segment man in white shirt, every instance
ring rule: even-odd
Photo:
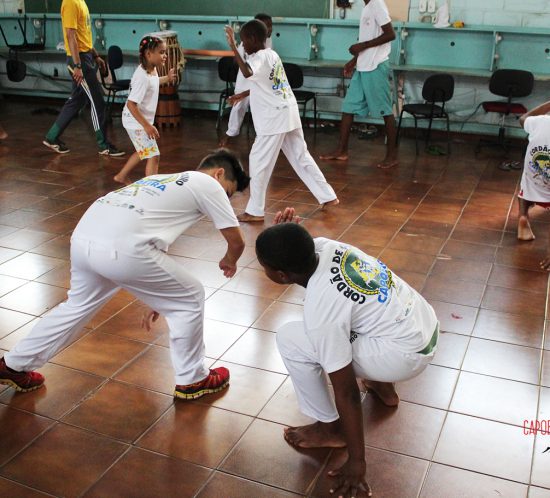
[[[550,102],[546,102],[528,112],[520,117],[520,123],[528,134],[529,142],[526,151],[518,201],[518,223],[517,236],[519,240],[528,241],[535,239],[529,220],[529,208],[536,204],[546,209],[550,209]],[[540,264],[541,268],[545,270],[550,270],[550,248],[547,255]]]
[[[222,149],[204,158],[196,171],[150,176],[99,198],[86,212],[74,230],[71,240],[71,285],[67,299],[42,318],[26,337],[0,359],[0,383],[9,385],[22,392],[31,391],[42,386],[45,377],[33,370],[42,366],[68,343],[106,302],[122,287],[152,308],[144,320],[148,329],[161,313],[165,317],[170,329],[170,347],[176,382],[175,398],[192,399],[226,388],[229,382],[229,371],[223,367],[210,370],[204,366],[205,349],[203,339],[204,289],[200,281],[166,253],[169,246],[180,235],[205,215],[211,219],[228,243],[227,251],[218,265],[227,278],[235,274],[237,261],[245,248],[238,222],[229,201],[232,194],[247,187],[249,180],[237,158],[232,153]]]
[[[338,204],[337,196],[327,181],[307,148],[303,133],[298,105],[285,73],[281,59],[275,51],[265,48],[267,29],[264,23],[254,19],[242,26],[240,33],[241,39],[248,57],[246,62],[240,57],[232,28],[226,27],[227,40],[233,51],[240,69],[250,85],[250,105],[256,131],[256,138],[250,152],[249,169],[251,178],[250,189],[250,198],[244,214],[239,215],[239,221],[254,222],[263,222],[267,186],[281,149],[295,171],[323,207]]]
[[[220,142],[220,146],[225,147],[231,138],[239,135],[244,118],[249,107],[249,97],[250,93],[249,86],[246,79],[240,70],[238,70],[234,93],[227,101],[232,105],[228,123],[228,128],[225,135]],[[255,16],[255,19],[264,23],[267,28],[267,37],[265,43],[265,48],[273,48],[271,36],[272,32],[272,18],[268,14],[260,13]],[[244,46],[241,42],[238,47],[239,52],[244,61],[248,58],[244,50]]]
[[[313,239],[306,229],[295,223],[281,223],[293,220],[294,214],[291,207],[276,216],[275,225],[263,231],[256,240],[256,252],[260,263],[270,280],[282,284],[297,284],[305,287],[304,321],[287,323],[277,331],[277,345],[294,386],[301,412],[318,421],[311,425],[285,429],[284,437],[292,445],[301,448],[347,446],[349,457],[346,464],[331,473],[340,477],[335,486],[340,496],[357,496],[356,492],[362,486],[367,489],[362,414],[356,376],[387,405],[396,406],[399,401],[393,383],[409,379],[421,373],[433,359],[438,337],[438,321],[433,309],[422,296],[397,276],[382,262],[345,243],[324,238]],[[334,392],[334,401],[330,394],[325,373],[329,376]]]
[[[391,41],[395,39],[395,35],[388,9],[383,0],[364,0],[365,5],[363,9],[360,21],[359,42],[349,47],[349,51],[354,57],[344,67],[344,74],[347,78],[353,74],[342,108],[342,119],[340,127],[340,135],[338,147],[335,152],[320,156],[324,160],[333,160],[346,161],[348,157],[349,138],[354,115],[377,117],[383,117],[387,136],[387,146],[385,159],[376,165],[381,168],[389,168],[398,165],[396,142],[396,126],[393,110],[389,76],[390,72],[389,59],[391,48]]]

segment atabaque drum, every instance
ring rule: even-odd
[[[175,82],[166,84],[160,86],[159,99],[155,119],[156,124],[160,126],[170,125],[171,126],[179,126],[181,119],[181,108],[178,93],[178,88],[181,81],[185,61],[182,49],[178,42],[177,32],[173,31],[162,31],[158,32],[148,33],[148,36],[156,37],[161,39],[166,43],[167,57],[166,65],[158,69],[159,77],[166,76],[172,68],[176,69],[177,78]]]

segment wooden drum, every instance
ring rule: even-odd
[[[179,126],[181,119],[181,108],[178,93],[178,87],[182,78],[182,74],[185,63],[183,52],[178,42],[177,36],[177,32],[173,31],[159,31],[147,34],[161,39],[165,42],[167,51],[167,61],[164,67],[158,69],[159,77],[166,76],[172,68],[176,69],[177,75],[177,79],[175,83],[171,83],[160,86],[159,99],[155,119],[157,126],[174,125]]]

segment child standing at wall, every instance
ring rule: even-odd
[[[520,117],[520,123],[530,137],[524,162],[524,166],[518,198],[518,208],[519,206],[517,236],[519,240],[528,241],[533,240],[535,236],[530,225],[528,212],[530,207],[537,204],[547,209],[550,207],[550,101],[533,109]],[[542,269],[550,270],[550,249],[547,255],[540,265]]]
[[[136,150],[130,157],[119,173],[113,179],[120,183],[129,184],[128,175],[141,161],[146,160],[145,176],[150,176],[158,173],[160,153],[156,141],[159,137],[158,129],[153,125],[158,101],[160,85],[175,81],[176,77],[175,69],[171,69],[167,76],[159,78],[157,71],[157,67],[163,66],[167,61],[166,45],[159,37],[146,36],[140,41],[139,52],[140,64],[133,74],[130,87],[130,93],[122,114],[122,122]]]
[[[220,142],[220,147],[225,147],[231,138],[239,135],[244,118],[249,107],[249,86],[246,79],[239,69],[235,85],[234,94],[228,98],[228,102],[232,105],[228,123],[228,128],[225,135]],[[265,48],[272,48],[272,41],[271,37],[272,31],[272,19],[270,15],[262,13],[255,15],[255,19],[259,20],[265,24],[267,28],[267,37],[265,43]],[[239,52],[244,61],[246,56],[242,42],[238,47]]]
[[[245,222],[263,222],[267,186],[281,149],[299,177],[307,186],[322,206],[335,205],[339,202],[333,189],[328,183],[308,150],[304,137],[297,102],[288,82],[281,60],[276,52],[270,49],[265,49],[265,42],[267,35],[267,26],[259,20],[252,20],[242,26],[240,34],[245,51],[248,55],[247,63],[243,59],[238,50],[231,27],[226,27],[227,40],[241,71],[250,84],[250,105],[257,136],[252,147],[249,158],[250,186],[250,198],[245,211],[238,219]]]

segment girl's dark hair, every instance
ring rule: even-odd
[[[237,156],[227,149],[219,148],[203,158],[197,169],[223,168],[225,172],[225,176],[229,181],[237,183],[236,191],[243,192],[248,186],[251,178],[245,172]]]
[[[163,43],[163,40],[157,37],[147,35],[141,39],[139,46],[139,56],[140,64],[145,68],[146,64],[145,53],[146,50],[154,50],[158,46]]]

